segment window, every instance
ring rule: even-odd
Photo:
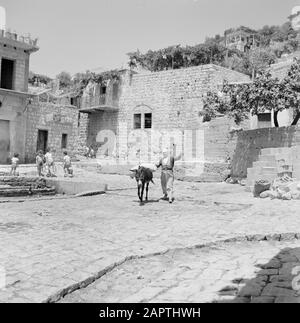
[[[258,128],[266,128],[271,127],[272,124],[272,120],[271,113],[260,113],[262,114],[258,114]]]
[[[62,134],[61,149],[66,149],[67,147],[67,143],[68,135],[66,134]]]
[[[1,65],[1,88],[6,89],[13,90],[14,72],[14,68],[15,62],[12,60],[4,59],[3,57]]]
[[[105,105],[106,101],[106,99],[107,87],[105,86],[101,86],[100,89],[100,100],[99,104],[101,105]]]
[[[271,122],[271,113],[260,113],[262,114],[258,114],[258,121],[261,122]]]
[[[134,114],[134,129],[141,129],[142,125],[142,115],[140,114]]]
[[[100,89],[100,93],[101,95],[105,95],[107,90],[107,87],[105,86],[101,86]]]
[[[78,97],[72,97],[74,98],[70,98],[70,103],[72,106],[76,106],[76,107],[80,108],[80,106],[79,102],[80,102]]]
[[[146,113],[145,116],[144,128],[147,129],[151,129],[152,127],[152,113]]]
[[[119,88],[119,84],[118,83],[114,83],[113,86],[113,99],[117,99],[118,97]]]

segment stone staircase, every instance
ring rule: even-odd
[[[5,197],[9,197],[32,196],[44,196],[55,195],[56,191],[54,187],[48,187],[46,183],[45,179],[40,179],[36,177],[35,178],[25,177],[20,177],[0,176],[0,198]]]
[[[300,181],[300,146],[293,146],[295,147],[271,148],[262,149],[258,159],[255,163],[254,161],[252,168],[247,168],[247,187],[252,191],[255,181],[260,180],[274,181],[278,176],[287,175]]]

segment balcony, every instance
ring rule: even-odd
[[[81,106],[82,107],[80,111],[88,113],[98,111],[108,111],[113,112],[118,111],[119,98],[115,96],[114,97],[111,93],[107,93],[105,94],[101,94],[94,96],[88,96],[82,97]]]

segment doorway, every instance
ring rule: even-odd
[[[15,63],[13,60],[5,59],[3,57],[1,64],[1,88],[12,90],[13,90],[14,72],[14,67]]]
[[[10,125],[9,121],[4,120],[0,120],[0,164],[6,164],[9,162],[10,152]]]
[[[37,151],[43,151],[43,153],[46,153],[47,148],[48,144],[48,131],[44,130],[38,130],[37,147]]]

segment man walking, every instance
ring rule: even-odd
[[[174,151],[171,155],[168,150],[169,149],[164,149],[163,152],[163,156],[160,160],[158,164],[155,166],[159,167],[157,168],[162,167],[161,176],[161,182],[162,190],[164,195],[162,199],[165,200],[169,200],[169,203],[173,203],[174,199],[173,195],[174,193],[174,187],[173,189],[174,181],[174,171],[175,161],[180,160],[181,158],[181,153],[178,157],[174,157]],[[175,145],[173,145],[173,149],[175,150]]]

